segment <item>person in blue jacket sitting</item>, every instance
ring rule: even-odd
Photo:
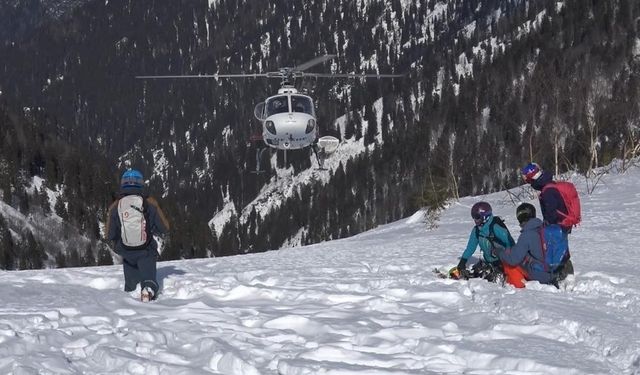
[[[516,216],[522,229],[519,237],[515,245],[510,248],[498,250],[498,255],[500,259],[508,265],[515,267],[509,272],[505,272],[506,281],[518,288],[524,287],[524,281],[536,280],[544,284],[552,283],[553,280],[552,275],[545,266],[542,242],[540,232],[543,228],[543,221],[536,217],[536,210],[534,206],[528,203],[521,203],[516,210]]]
[[[562,267],[557,271],[553,273],[545,263],[545,256],[541,234],[543,230],[543,221],[536,217],[536,209],[532,204],[526,203],[521,203],[516,210],[516,215],[521,227],[521,233],[515,245],[510,248],[498,250],[498,256],[505,263],[505,267],[509,268],[505,274],[506,282],[513,285],[518,288],[524,287],[524,281],[528,281],[535,280],[543,284],[551,284],[558,287],[558,282],[566,278],[570,270],[566,267]]]
[[[471,209],[471,216],[475,224],[469,236],[466,248],[463,252],[458,265],[450,271],[451,278],[460,278],[481,277],[491,281],[495,281],[503,277],[502,265],[500,260],[497,255],[497,249],[502,249],[509,247],[513,244],[513,240],[508,230],[499,218],[493,216],[492,208],[489,203],[482,201],[474,204]],[[466,264],[479,246],[483,255],[482,259],[473,266],[470,273],[466,268]]]

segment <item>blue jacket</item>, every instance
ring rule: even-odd
[[[540,232],[543,228],[543,222],[537,218],[533,218],[526,222],[516,243],[513,247],[506,249],[499,249],[498,254],[501,260],[506,263],[513,266],[521,266],[527,273],[527,280],[535,280],[545,284],[550,283],[551,279],[551,273],[545,270],[544,257]]]
[[[484,224],[479,229],[479,238],[476,232],[476,228],[475,225],[471,231],[467,245],[461,257],[463,259],[468,260],[475,252],[479,244],[485,261],[492,263],[499,260],[495,252],[495,248],[504,248],[503,244],[509,244],[509,235],[507,230],[499,225],[495,224],[493,227],[494,234],[497,240],[489,240],[491,223],[495,220],[494,216],[490,216]]]
[[[148,217],[151,234],[164,234],[168,232],[170,227],[167,219],[154,198],[146,197],[140,188],[127,188],[120,191],[120,196],[130,195],[134,194],[143,196],[147,203]],[[105,231],[108,239],[115,242],[115,246],[114,251],[119,254],[125,253],[128,251],[122,243],[120,230],[121,224],[117,207],[118,200],[116,200],[109,208],[106,230]],[[157,251],[157,241],[152,237],[145,250]]]
[[[567,209],[563,199],[559,191],[551,186],[543,191],[544,187],[549,184],[553,184],[553,175],[547,171],[543,171],[540,177],[532,182],[531,185],[535,190],[542,191],[539,197],[539,200],[543,218],[545,223],[550,224],[556,224],[563,219],[557,212],[559,211],[567,214]]]

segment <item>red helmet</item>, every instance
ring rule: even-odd
[[[538,179],[542,174],[542,170],[538,164],[533,162],[528,164],[524,167],[521,170],[522,177],[523,179],[526,183],[530,183]]]

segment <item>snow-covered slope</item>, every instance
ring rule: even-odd
[[[222,209],[215,213],[213,217],[208,223],[210,228],[219,236],[225,226],[233,215],[239,216],[240,223],[245,224],[253,209],[261,219],[280,207],[289,199],[296,195],[304,186],[318,180],[324,185],[329,183],[333,175],[340,165],[344,166],[350,160],[363,154],[367,149],[364,145],[364,138],[357,139],[353,138],[345,139],[334,153],[328,156],[324,162],[324,169],[319,169],[315,155],[310,152],[311,167],[298,173],[294,173],[293,167],[285,168],[277,168],[276,154],[272,151],[271,168],[275,169],[276,175],[271,178],[269,183],[265,184],[257,196],[244,207],[240,208],[240,214],[227,193],[225,199],[225,204]],[[336,124],[343,129],[347,116],[342,116],[336,120]],[[376,108],[377,115],[382,113],[380,104]],[[365,123],[363,127],[364,131],[369,124]]]
[[[640,283],[637,270],[640,230],[640,169],[635,168],[624,174],[607,174],[589,196],[583,179],[576,177],[583,204],[583,223],[570,237],[576,274],[573,283],[565,284],[561,290],[531,282],[524,291],[476,280],[458,281],[436,279],[430,270],[456,264],[472,225],[467,210],[478,199],[488,200],[517,235],[512,202],[506,192],[459,200],[443,213],[438,228],[428,231],[418,215],[347,239],[298,248],[232,257],[160,263],[158,267],[163,291],[158,301],[144,305],[125,292],[119,266],[0,273],[0,373],[27,374],[288,374],[640,374]]]

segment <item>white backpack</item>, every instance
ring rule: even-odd
[[[121,239],[124,246],[132,248],[141,247],[147,244],[148,235],[147,230],[147,224],[145,214],[144,199],[138,195],[128,195],[121,198],[118,203],[118,212],[121,224]]]

